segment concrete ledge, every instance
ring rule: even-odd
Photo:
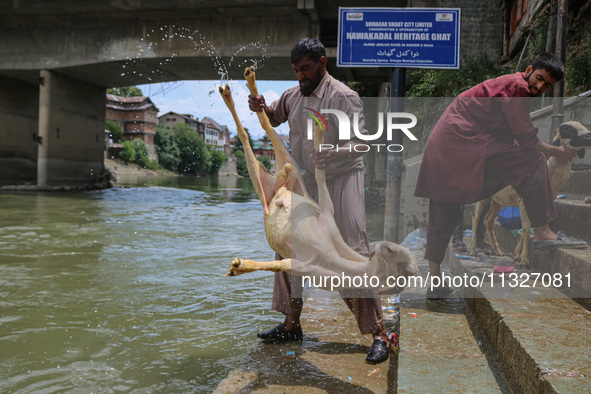
[[[589,190],[591,183],[591,170],[587,170],[583,171],[572,171],[569,178],[560,190],[559,194],[566,194],[567,196],[570,194],[586,195],[590,195],[591,191]]]
[[[563,249],[547,252],[534,252],[532,238],[530,237],[528,247],[531,265],[528,269],[531,272],[541,273],[560,274],[564,277],[570,275],[570,286],[563,286],[562,291],[567,295],[573,298],[582,299],[591,298],[591,248],[576,250]],[[512,230],[503,229],[498,223],[495,223],[495,234],[502,250],[509,256],[508,259],[512,258],[514,249],[517,243],[517,238],[513,236]],[[580,227],[581,220],[588,220],[584,217],[590,217],[591,211],[586,211],[587,215],[577,219],[577,224],[572,226]],[[580,233],[574,233],[568,229],[564,233],[579,236]],[[572,207],[572,204],[563,204],[567,207]],[[591,228],[585,231],[591,232]],[[591,209],[591,207],[584,209]],[[586,240],[591,243],[587,238]]]
[[[561,230],[569,236],[583,239],[589,243],[591,243],[591,204],[587,204],[580,200],[557,200],[555,205],[558,217],[550,223],[550,227],[555,231]]]
[[[591,392],[591,354],[587,350],[591,345],[591,338],[587,329],[591,323],[591,312],[575,302],[556,289],[540,287],[532,288],[509,287],[499,288],[499,283],[496,287],[467,288],[465,292],[467,305],[482,328],[486,337],[486,344],[494,353],[503,372],[516,392],[536,392],[540,393],[567,392]],[[496,259],[487,258],[486,262],[462,261],[450,253],[447,262],[454,275],[479,275],[483,272],[492,272]]]
[[[591,249],[575,250],[562,249],[544,253],[536,253],[532,260],[533,264],[532,270],[539,272],[544,272],[552,274],[560,274],[563,278],[568,277],[569,283],[565,283],[560,289],[571,298],[583,299],[587,299],[591,298]]]

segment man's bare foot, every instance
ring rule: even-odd
[[[534,241],[550,241],[558,239],[558,235],[553,232],[549,227],[547,224],[542,226],[536,227],[534,227]]]

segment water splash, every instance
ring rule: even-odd
[[[232,54],[227,62],[215,45],[205,37],[197,30],[181,27],[172,24],[161,26],[148,32],[140,39],[140,43],[132,54],[124,54],[125,60],[122,66],[122,77],[128,76],[129,84],[136,84],[137,77],[144,78],[150,83],[165,79],[173,74],[166,70],[174,65],[180,56],[177,52],[159,61],[157,69],[143,70],[147,67],[141,65],[144,59],[153,58],[160,46],[168,46],[173,47],[185,40],[190,40],[193,44],[194,53],[211,59],[212,66],[218,75],[220,86],[223,86],[230,81],[230,71],[240,70],[240,74],[244,68],[252,65],[257,69],[263,68],[266,60],[270,58],[268,51],[268,44],[257,42],[244,45]],[[254,49],[261,53],[257,56],[243,58],[239,56],[245,51]],[[164,94],[166,88],[162,87],[160,91]]]

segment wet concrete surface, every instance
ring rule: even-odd
[[[399,356],[398,385],[398,393],[433,393],[442,392],[475,393],[510,392],[509,386],[496,364],[474,319],[466,307],[459,290],[448,298],[437,300],[426,300],[426,288],[411,288],[403,293],[400,317],[400,334],[401,348]],[[426,260],[419,259],[419,265],[424,277],[428,268]],[[445,266],[442,271],[451,274]]]
[[[365,356],[371,344],[371,338],[360,334],[354,319],[337,293],[322,292],[325,297],[310,297],[306,300],[302,322],[305,335],[303,341],[280,344],[260,343],[248,356],[241,369],[233,372],[218,387],[217,392],[290,392],[300,393],[367,392],[376,393],[487,392],[591,392],[591,311],[571,299],[558,289],[550,287],[512,287],[495,280],[477,288],[457,288],[449,298],[438,300],[426,300],[426,288],[408,288],[402,293],[400,304],[394,304],[394,298],[382,298],[384,313],[389,331],[399,330],[400,350],[398,357],[392,357],[385,363],[374,366],[365,363]],[[533,272],[515,264],[511,257],[482,256],[466,260],[449,253],[442,269],[449,275],[460,276],[466,274],[479,276],[491,274],[496,265],[514,266],[517,274]],[[421,275],[426,278],[428,268],[421,251],[416,251]],[[589,252],[573,251],[577,256]]]
[[[394,297],[382,297],[382,306],[388,331],[397,331],[399,323],[400,352],[398,358],[392,354],[388,361],[374,366],[365,363],[365,357],[372,341],[370,337],[359,334],[355,320],[337,293],[320,292],[306,299],[302,320],[304,341],[278,344],[260,343],[249,355],[240,369],[232,372],[218,387],[216,393],[255,392],[326,393],[343,392],[391,393],[400,392],[422,393],[435,392],[509,392],[508,385],[488,352],[474,320],[460,297],[437,301],[427,301],[425,297],[426,289],[409,289],[402,293],[398,311]],[[424,277],[427,272],[427,261],[419,259],[420,270]],[[419,258],[424,251],[416,251]]]
[[[369,365],[364,361],[372,341],[371,337],[360,334],[355,319],[337,293],[319,292],[307,297],[302,315],[303,341],[272,344],[261,342],[248,356],[240,370],[234,371],[218,386],[216,392],[221,393],[251,392],[330,393],[338,392],[347,393],[378,393],[395,392],[396,358],[391,358],[386,362],[376,365]],[[384,298],[384,308],[389,302]],[[386,325],[391,325],[392,321],[388,320]]]
[[[241,370],[234,371],[218,388],[218,392],[294,392],[298,393],[349,392],[396,392],[421,393],[460,392],[591,393],[591,248],[584,250],[561,250],[535,254],[530,242],[531,266],[525,267],[515,263],[511,257],[481,256],[466,261],[449,252],[443,269],[454,275],[472,274],[480,276],[491,274],[496,265],[514,266],[516,274],[531,273],[571,274],[571,288],[520,287],[502,286],[495,280],[492,286],[459,289],[448,299],[428,302],[425,298],[426,289],[407,289],[402,294],[398,322],[390,309],[385,311],[390,328],[400,328],[400,355],[379,366],[366,365],[364,359],[372,340],[359,334],[353,317],[337,295],[327,300],[317,299],[307,300],[303,322],[305,337],[301,344],[260,345],[252,351]],[[589,203],[560,201],[556,209],[564,208],[563,221],[554,223],[568,235],[581,237],[589,242]],[[564,188],[570,200],[576,193],[587,195],[589,182],[574,179],[577,175],[591,177],[591,170],[583,174],[573,173],[569,181],[576,187]],[[516,243],[515,237],[497,224],[495,230],[502,247],[508,254],[512,253]],[[422,277],[427,273],[426,261],[419,259]],[[384,308],[393,306],[384,298]],[[287,356],[287,351],[293,351],[295,355]]]

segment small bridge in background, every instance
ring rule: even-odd
[[[107,1],[71,0],[0,0],[0,167],[0,185],[35,185],[39,188],[69,185],[87,187],[100,182],[104,169],[105,88],[181,80],[242,79],[243,68],[254,62],[264,66],[262,77],[272,80],[294,79],[289,58],[291,48],[301,37],[318,37],[327,47],[329,72],[340,80],[389,82],[392,70],[381,68],[336,68],[336,53],[339,6],[364,7],[366,2],[359,0],[344,2],[333,0],[247,0],[240,1],[212,0],[113,0]],[[483,8],[497,10],[500,6],[479,0],[479,7],[468,7],[466,14],[470,21]],[[406,7],[407,0],[377,0],[370,4],[374,7]],[[437,6],[438,1],[416,1],[413,6]],[[479,37],[473,25],[470,36]],[[495,21],[488,30],[498,29]]]
[[[0,116],[0,185],[34,184],[41,188],[55,186],[90,186],[101,182],[104,171],[105,88],[112,87],[182,80],[241,79],[244,67],[254,62],[264,66],[264,78],[276,80],[294,79],[288,55],[297,39],[307,36],[325,38],[330,51],[334,54],[336,43],[338,2],[333,0],[321,2],[277,0],[218,1],[212,0],[122,0],[100,1],[82,0],[72,1],[14,0],[0,2]],[[364,70],[364,78],[387,81],[389,74],[384,70]],[[336,69],[333,55],[329,71],[350,81],[362,76]],[[376,6],[406,6],[406,1],[378,1]],[[363,1],[352,1],[348,6],[362,6]]]

